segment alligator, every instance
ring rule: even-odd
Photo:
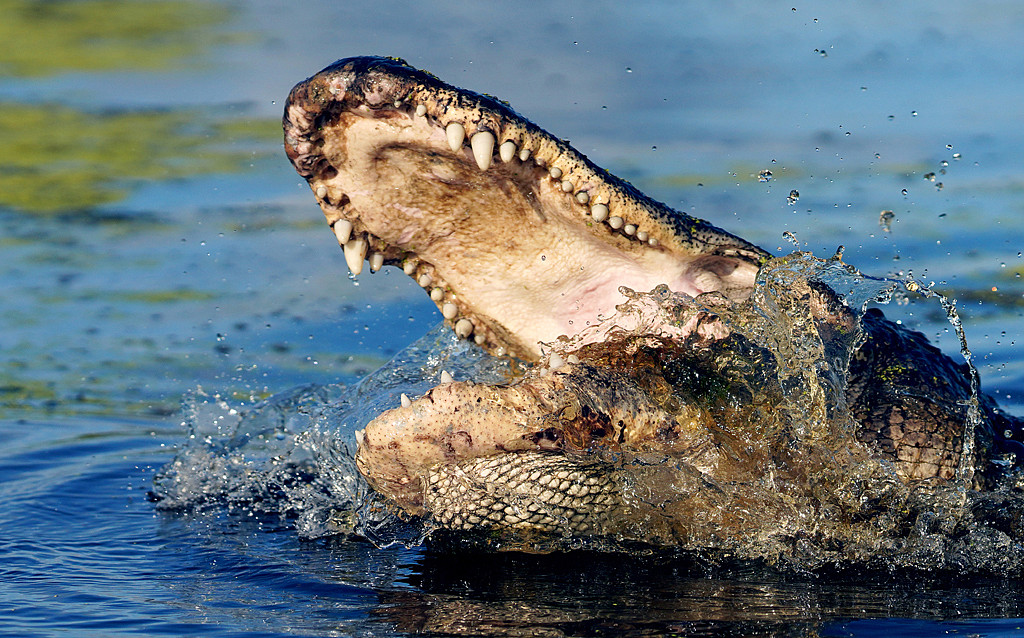
[[[283,117],[286,154],[310,187],[342,249],[352,275],[396,265],[423,287],[455,334],[494,355],[517,361],[515,377],[494,386],[442,375],[441,383],[413,401],[407,397],[357,432],[357,469],[399,513],[428,520],[438,529],[504,539],[597,536],[692,547],[725,545],[727,538],[806,534],[808,510],[823,519],[863,520],[898,508],[911,490],[953,484],[967,490],[981,487],[1020,450],[1021,422],[976,390],[975,372],[930,346],[924,336],[886,320],[879,310],[854,307],[820,279],[787,278],[780,317],[816,345],[815,374],[786,364],[756,337],[754,292],[768,272],[787,272],[786,264],[747,240],[651,199],[494,98],[452,86],[395,58],[359,57],[339,61],[293,87]]]

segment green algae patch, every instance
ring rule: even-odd
[[[67,72],[127,70],[163,70],[181,67],[183,63],[213,46],[230,41],[233,36],[218,29],[231,16],[228,8],[211,3],[183,1],[62,0],[42,2],[35,0],[0,0],[0,43],[0,77],[43,77]]]
[[[203,110],[163,110],[90,113],[59,105],[32,106],[9,103],[0,105],[0,206],[31,213],[55,213],[84,210],[123,200],[142,182],[172,180],[207,174],[240,172],[249,168],[254,159],[267,157],[277,151],[280,125],[272,119],[222,122]]]

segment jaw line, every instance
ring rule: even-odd
[[[619,286],[645,291],[661,284],[693,296],[714,289],[738,300],[748,295],[757,269],[767,255],[764,251],[707,223],[660,205],[596,166],[563,140],[558,140],[496,100],[449,86],[396,60],[381,58],[356,58],[339,62],[292,89],[284,120],[286,152],[301,175],[305,176],[345,252],[350,269],[358,275],[367,259],[373,272],[385,265],[399,266],[425,289],[459,337],[470,338],[493,354],[508,354],[535,361],[540,355],[539,342],[549,342],[561,335],[573,335],[611,314],[623,300]]]

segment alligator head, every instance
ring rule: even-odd
[[[493,98],[458,89],[392,58],[355,58],[338,62],[293,88],[283,118],[286,154],[311,187],[354,273],[396,265],[424,288],[459,338],[470,339],[490,353],[539,363],[514,383],[495,387],[448,379],[422,397],[385,413],[359,433],[358,467],[374,487],[407,513],[431,515],[439,525],[455,528],[495,527],[620,534],[639,517],[651,521],[653,509],[672,523],[654,534],[662,539],[698,538],[709,529],[757,528],[769,513],[775,522],[801,518],[785,488],[772,503],[734,486],[777,481],[829,470],[841,454],[864,490],[890,495],[894,481],[949,479],[956,473],[963,444],[964,402],[971,392],[962,369],[943,370],[959,378],[937,398],[901,403],[899,387],[890,392],[887,411],[862,410],[855,437],[818,430],[794,459],[794,424],[778,417],[790,389],[755,372],[778,364],[720,319],[726,308],[745,303],[770,254],[733,234],[655,202]],[[828,290],[803,282],[797,286],[808,328],[842,342],[846,357],[862,344],[857,317]],[[633,291],[656,290],[665,303],[652,311],[616,312]],[[685,522],[727,493],[733,510],[699,529]],[[859,360],[868,360],[893,344],[860,349]],[[924,424],[934,403],[947,417],[940,423]],[[644,490],[658,493],[639,500],[623,497]],[[671,472],[656,459],[673,459]],[[841,390],[832,403],[847,401]],[[837,406],[821,404],[823,415]]]

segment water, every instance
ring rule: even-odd
[[[793,249],[783,230],[821,257],[845,244],[845,260],[874,275],[912,274],[956,299],[984,386],[1013,412],[1024,412],[1024,359],[1020,353],[1024,262],[1019,197],[1021,85],[1014,66],[1023,17],[1015,3],[883,3],[831,8],[735,3],[714,10],[672,3],[490,6],[313,3],[286,15],[273,3],[128,4],[124,27],[111,26],[107,4],[79,2],[73,21],[11,1],[0,40],[21,43],[0,55],[0,208],[0,441],[0,632],[11,634],[404,634],[423,630],[447,633],[649,634],[658,632],[805,635],[927,635],[942,631],[1008,636],[1021,627],[1021,588],[1014,582],[883,577],[795,577],[747,566],[715,568],[653,558],[490,556],[459,557],[340,539],[303,540],[293,519],[217,507],[188,513],[159,511],[147,498],[154,472],[170,460],[186,435],[178,409],[182,396],[196,389],[246,405],[303,384],[352,384],[433,327],[437,314],[418,288],[397,273],[347,280],[344,261],[307,190],[282,157],[277,119],[289,86],[341,56],[368,54],[398,55],[446,80],[497,96],[658,199],[711,220],[783,255]],[[955,353],[959,344],[938,306],[915,303],[887,309]],[[878,225],[883,210],[894,211],[890,232]]]

